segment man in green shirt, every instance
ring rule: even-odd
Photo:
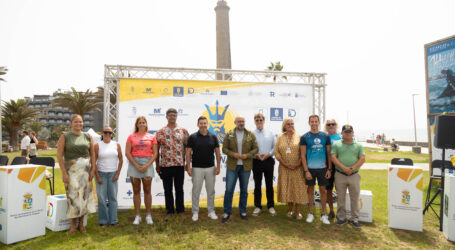
[[[344,125],[342,128],[342,140],[338,141],[332,145],[331,154],[331,158],[336,170],[335,175],[335,186],[338,194],[337,225],[343,225],[347,223],[345,206],[346,200],[346,190],[349,189],[349,193],[351,206],[351,223],[354,227],[359,228],[362,226],[358,222],[360,210],[359,206],[360,186],[360,179],[359,170],[365,161],[365,153],[363,147],[353,139],[354,133],[351,125]]]

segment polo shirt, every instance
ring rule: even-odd
[[[360,143],[357,143],[354,139],[350,145],[347,145],[342,139],[336,142],[332,145],[331,154],[336,154],[337,157],[340,162],[347,167],[351,167],[352,166],[358,161],[360,156],[365,154],[363,147]],[[337,166],[334,167],[338,170],[338,171],[343,173],[343,170]],[[356,169],[353,173],[357,173],[360,169]]]
[[[214,153],[215,148],[219,148],[218,138],[212,133],[208,132],[205,136],[198,132],[191,134],[188,141],[187,147],[192,149],[192,167],[199,168],[206,168],[213,167],[215,158]]]

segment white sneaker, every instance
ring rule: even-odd
[[[192,221],[196,222],[197,220],[198,222],[198,213],[193,213],[192,217]]]
[[[151,225],[152,224],[153,224],[152,216],[149,214],[146,216],[146,220],[147,224]]]
[[[273,216],[277,215],[276,214],[276,212],[274,208],[275,207],[270,207],[272,208],[269,208],[269,213]]]
[[[320,221],[324,224],[329,225],[330,223],[329,219],[328,221],[328,216],[326,215],[322,215],[320,219]]]
[[[218,218],[218,217],[215,212],[212,212],[208,214],[208,217],[213,220],[217,220]]]
[[[133,225],[139,225],[142,220],[140,216],[141,215],[136,215],[135,219],[134,220]]]
[[[257,216],[261,213],[261,209],[257,207],[256,207],[253,212],[252,214],[253,216]]]
[[[306,220],[307,223],[312,223],[314,219],[314,217],[312,213],[308,213]]]

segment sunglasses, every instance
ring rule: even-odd
[[[328,123],[327,126],[336,126],[338,124],[334,123]]]
[[[254,121],[259,122],[265,121],[262,119],[257,119]]]
[[[104,134],[113,134],[113,132],[111,131],[103,131]]]

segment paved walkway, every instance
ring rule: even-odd
[[[381,149],[384,148],[380,145],[378,146],[377,144],[364,142],[359,142],[365,147]],[[401,146],[400,144],[399,149],[399,151],[412,151],[412,147],[410,146]],[[421,153],[428,154],[428,148],[426,147],[421,147]]]

